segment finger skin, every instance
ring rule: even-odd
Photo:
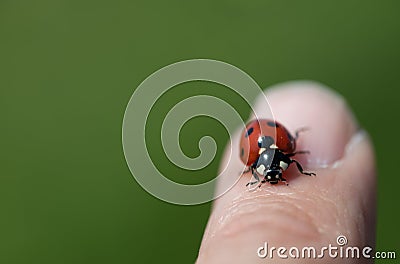
[[[312,151],[309,157],[299,159],[307,170],[311,168],[317,173],[316,177],[300,175],[293,165],[285,174],[290,186],[265,184],[255,191],[249,191],[245,186],[250,179],[250,173],[243,175],[235,186],[214,202],[213,209],[203,239],[197,263],[266,263],[268,259],[263,259],[257,256],[257,249],[267,243],[271,246],[288,248],[293,247],[315,246],[317,249],[330,244],[337,246],[336,241],[337,235],[346,235],[349,246],[359,246],[361,250],[366,245],[374,248],[375,234],[375,162],[372,145],[366,132],[358,129],[358,125],[343,99],[318,84],[308,82],[284,84],[267,93],[275,118],[292,131],[305,125],[310,127],[310,131],[304,134],[299,141],[298,149],[306,149]],[[232,157],[238,160],[223,172],[221,183],[225,177],[234,177],[242,168],[237,149]],[[373,261],[364,259],[328,258],[323,259],[323,263],[368,263]],[[272,262],[283,262],[310,263],[310,259],[282,259],[275,257]],[[233,139],[233,146],[239,145],[239,131]],[[262,116],[262,105],[256,103],[255,108]],[[228,163],[224,159],[221,168]]]

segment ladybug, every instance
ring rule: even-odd
[[[245,186],[260,183],[259,187],[264,183],[276,184],[280,181],[285,182],[287,181],[282,177],[282,173],[293,163],[295,163],[300,173],[306,175],[317,175],[314,173],[304,171],[300,163],[292,157],[298,154],[306,154],[310,151],[296,151],[296,141],[300,132],[304,131],[304,129],[297,130],[294,137],[290,133],[283,125],[273,120],[267,119],[258,119],[250,122],[246,127],[241,136],[240,147],[240,157],[242,161],[248,168],[246,172],[251,171],[256,181],[250,182]],[[261,181],[259,175],[263,178]]]

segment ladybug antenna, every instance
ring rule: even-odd
[[[298,129],[295,131],[295,139],[297,140],[299,138],[299,134],[306,131],[307,131],[311,129],[308,127],[302,127]]]

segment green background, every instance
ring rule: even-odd
[[[397,171],[399,144],[398,140],[400,32],[400,1],[247,1],[132,1],[0,0],[0,211],[0,263],[189,263],[195,260],[211,205],[177,206],[160,201],[145,192],[133,179],[124,160],[121,141],[122,121],[125,107],[134,90],[149,74],[170,63],[193,58],[212,58],[230,63],[249,73],[262,87],[292,79],[313,79],[329,85],[345,96],[364,128],[370,132],[376,147],[379,173],[379,193],[377,250],[399,250],[398,225],[400,221],[397,190],[400,182]],[[212,134],[220,146],[216,161],[198,175],[215,175],[222,148],[227,139],[227,132],[213,120],[199,118],[186,124],[182,132],[182,148],[188,156],[198,156],[197,141],[203,134]],[[188,95],[205,93],[230,99],[229,92],[219,86],[205,83],[190,83],[177,88],[160,100],[159,113],[153,114],[154,137],[159,136],[157,129],[169,107]],[[161,157],[158,164],[170,178],[182,178],[165,158]],[[238,104],[237,109],[244,118],[249,111],[245,104]],[[149,148],[159,149],[158,143]]]

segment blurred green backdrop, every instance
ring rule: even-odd
[[[397,225],[400,221],[397,189],[400,181],[396,171],[400,146],[397,139],[399,104],[400,17],[400,1],[337,1],[226,1],[132,1],[0,0],[0,113],[1,119],[0,142],[0,263],[189,263],[195,260],[211,204],[186,207],[164,203],[147,194],[133,179],[125,163],[121,143],[121,128],[124,109],[133,91],[149,74],[170,63],[193,58],[212,58],[230,63],[246,71],[263,87],[283,81],[295,79],[313,79],[331,86],[346,97],[361,123],[371,133],[376,148],[379,171],[379,205],[377,249],[396,250],[400,247]],[[213,134],[222,150],[228,135],[215,121],[200,118],[187,123],[182,132],[183,150],[190,156],[198,155],[197,142],[203,134]],[[201,93],[214,94],[226,99],[230,92],[208,83],[185,84],[193,89],[177,88],[159,102],[160,114],[154,115],[154,128],[160,127],[163,116],[171,105],[188,95]],[[198,175],[215,175],[220,151],[216,160]],[[157,164],[170,176],[176,172],[164,158]],[[236,107],[244,118],[250,109],[244,104]],[[216,130],[206,129],[215,124]]]

